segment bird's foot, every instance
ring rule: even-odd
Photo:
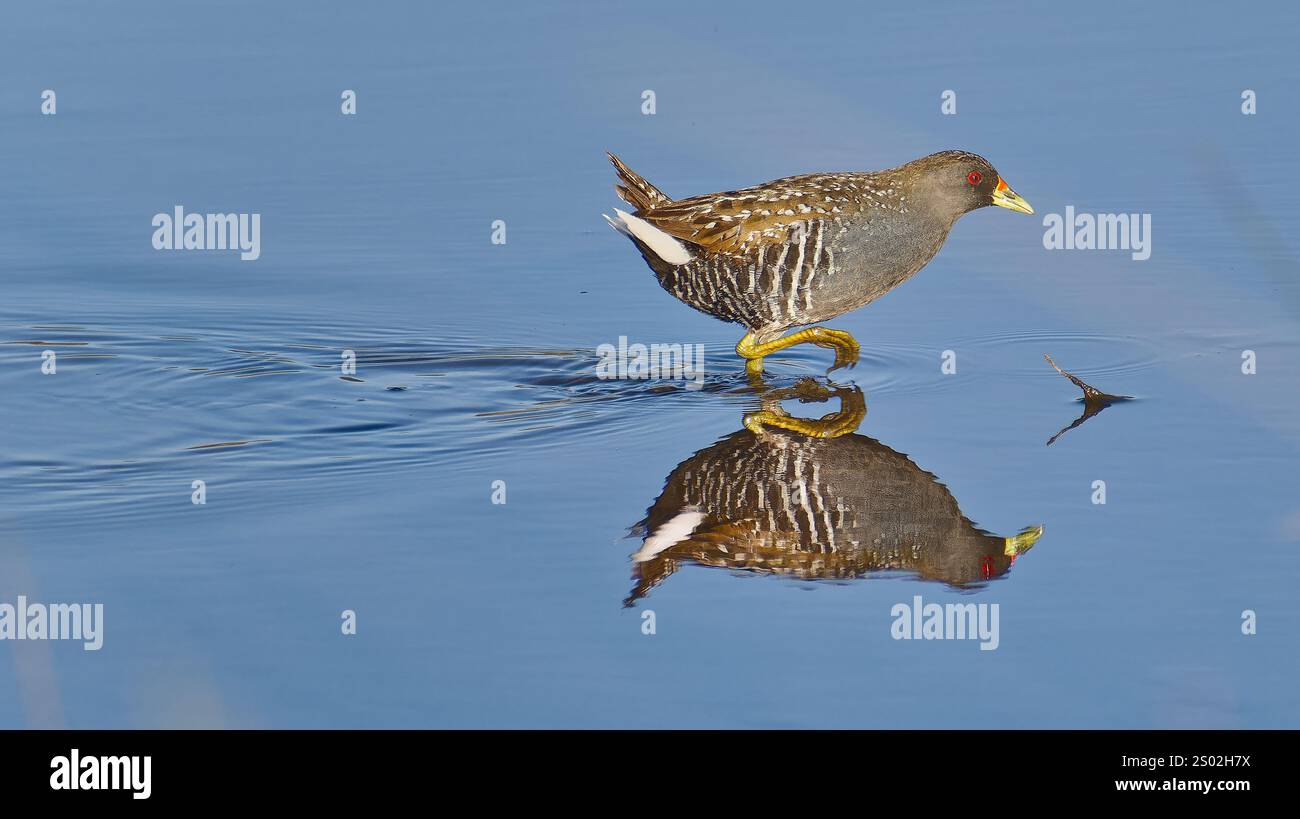
[[[860,346],[849,332],[814,325],[768,342],[757,342],[755,332],[748,333],[736,346],[736,353],[747,360],[746,369],[751,376],[759,374],[763,371],[763,358],[767,355],[803,343],[810,343],[823,348],[835,350],[836,354],[834,362],[827,373],[840,368],[855,366],[859,359]]]
[[[817,327],[809,328],[825,338],[811,342],[817,346],[828,349],[833,349],[836,354],[833,364],[827,371],[829,373],[841,368],[853,368],[858,362],[860,355],[860,345],[852,335],[846,331]]]

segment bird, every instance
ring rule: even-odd
[[[741,324],[747,331],[735,348],[750,374],[762,374],[764,357],[797,344],[809,343],[836,351],[832,370],[857,364],[861,347],[850,333],[818,324],[869,304],[912,277],[938,253],[958,217],[991,204],[1030,215],[1035,211],[980,154],[947,149],[883,171],[815,173],[786,177],[755,186],[674,200],[609,152],[619,180],[614,191],[633,211],[617,209],[605,220],[634,243],[664,289],[690,307],[724,321]]]
[[[1006,538],[980,529],[963,515],[955,498],[939,480],[904,454],[856,431],[867,411],[861,388],[798,384],[794,387],[762,393],[763,410],[744,416],[744,428],[691,455],[673,470],[643,520],[631,528],[644,539],[632,558],[634,588],[622,603],[629,608],[684,564],[813,580],[866,578],[883,571],[896,571],[966,590],[1008,574],[1017,557],[1031,549],[1044,533],[1043,525],[1029,526]],[[779,406],[788,397],[814,404],[838,397],[842,409],[818,420],[789,417]]]

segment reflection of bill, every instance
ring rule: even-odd
[[[854,578],[878,571],[897,570],[962,588],[1004,575],[1019,554],[1029,549],[1041,536],[1042,527],[1031,527],[1010,538],[982,532],[964,517],[947,488],[911,460],[874,439],[854,433],[867,411],[859,388],[823,387],[806,380],[794,389],[765,393],[763,409],[745,417],[745,427],[682,462],[669,476],[664,489],[636,529],[645,539],[633,557],[635,587],[624,603],[630,606],[676,570],[681,562],[805,578]],[[816,420],[792,418],[779,405],[783,398],[824,401],[833,396],[841,400],[841,409]]]

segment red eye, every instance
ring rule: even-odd
[[[971,171],[967,177],[968,182],[973,186],[977,186],[980,182],[982,178],[981,174],[977,171]]]

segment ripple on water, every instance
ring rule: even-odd
[[[1137,336],[1051,330],[1024,330],[1003,332],[963,339],[955,343],[954,349],[971,352],[979,357],[981,372],[993,377],[1016,379],[1060,379],[1059,375],[1042,358],[1048,353],[1063,368],[1085,380],[1127,377],[1161,366],[1166,360],[1159,346],[1152,341]]]
[[[856,384],[872,397],[941,392],[954,388],[956,381],[944,376],[940,368],[942,349],[875,341],[863,345],[858,363],[852,369],[841,369],[829,374],[831,381]],[[829,351],[809,345],[800,345],[769,357],[765,362],[769,373],[776,378],[811,376],[819,378],[828,377],[826,370],[834,355]],[[717,358],[720,366],[738,371],[744,368],[733,354]]]
[[[729,346],[705,350],[706,377],[699,384],[681,380],[608,380],[598,377],[595,350],[529,347],[479,348],[409,332],[322,326],[320,322],[281,317],[276,323],[235,324],[239,330],[178,328],[161,321],[145,330],[102,324],[0,326],[0,362],[26,365],[0,367],[0,388],[26,402],[27,417],[39,417],[55,388],[62,417],[79,417],[86,428],[48,440],[22,440],[16,450],[0,455],[0,500],[19,511],[75,510],[86,515],[177,514],[176,482],[188,483],[198,457],[209,480],[235,482],[249,494],[240,504],[270,506],[284,499],[264,489],[304,486],[320,476],[364,476],[557,447],[594,432],[625,440],[663,435],[663,423],[647,421],[646,406],[674,411],[660,416],[689,424],[694,412],[718,412],[718,395],[740,414],[758,405],[751,384]],[[854,369],[836,371],[833,381],[856,384],[871,394],[947,389],[934,351],[873,344]],[[792,349],[769,360],[768,383],[824,374],[831,353],[812,347]],[[40,381],[39,348],[59,352],[59,381]],[[355,374],[340,369],[344,350],[355,354]]]

